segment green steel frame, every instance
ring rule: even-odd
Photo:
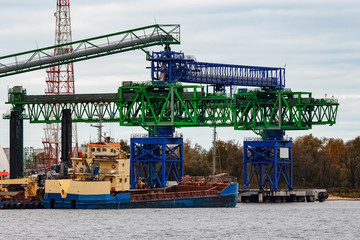
[[[164,85],[151,85],[141,84],[143,85],[129,86],[119,88],[119,100],[118,105],[120,113],[120,125],[127,126],[154,126],[158,127],[167,126],[181,127],[194,126],[211,126],[215,125],[226,126],[231,126],[231,99],[224,94],[212,95],[205,95],[204,87],[200,86]]]
[[[313,99],[311,92],[292,92],[288,89],[283,90],[265,91],[253,91],[235,94],[234,99],[236,107],[233,108],[234,124],[235,130],[252,130],[260,134],[265,130],[302,130],[311,129],[313,125],[331,125],[335,124],[339,104],[336,99]]]
[[[53,66],[65,64],[99,57],[132,50],[141,49],[151,58],[151,55],[145,48],[157,45],[165,45],[167,49],[170,44],[180,44],[180,25],[175,24],[161,25],[156,24],[149,26],[134,29],[82,40],[60,45],[37,49],[33,50],[9,55],[0,57],[0,77],[3,77],[30,71],[46,68]],[[53,55],[55,47],[59,53],[62,48],[65,51],[58,54],[60,55]],[[69,45],[72,45],[73,51],[69,53],[65,52]]]
[[[83,94],[61,95],[27,95],[26,90],[19,86],[9,89],[8,103],[13,104],[13,110],[22,113],[20,118],[28,120],[32,123],[60,123],[62,118],[62,109],[70,109],[73,116],[72,122],[81,122],[94,123],[99,121],[99,116],[101,116],[103,122],[119,122],[119,112],[116,103],[118,99],[118,93],[96,94]],[[10,114],[4,114],[3,118],[8,119],[10,118]]]
[[[62,109],[66,108],[71,110],[74,117],[73,122],[98,122],[100,114],[103,122],[119,122],[121,126],[141,126],[147,130],[154,131],[159,127],[188,127],[225,126],[232,127],[236,130],[251,130],[260,135],[269,130],[298,130],[311,129],[312,125],[335,124],[339,104],[336,99],[314,99],[310,92],[292,92],[286,89],[282,90],[264,91],[258,90],[235,94],[232,98],[224,94],[206,94],[203,86],[163,85],[155,85],[145,83],[129,86],[123,86],[119,88],[118,93],[100,94],[83,94],[46,96],[42,95],[27,95],[25,90],[20,87],[15,87],[9,90],[9,100],[6,104],[12,104],[12,110],[20,112],[23,119],[28,119],[32,123],[48,123],[61,122]],[[3,117],[9,119],[9,114]],[[51,114],[55,117],[50,119]]]

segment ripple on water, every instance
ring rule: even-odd
[[[331,201],[322,203],[248,204],[240,204],[235,208],[180,209],[139,209],[117,210],[0,210],[0,223],[2,239],[92,239],[276,239],[360,239],[360,201]]]

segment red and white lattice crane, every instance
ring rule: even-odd
[[[73,63],[70,63],[51,67],[46,70],[47,74],[46,82],[47,86],[44,93],[49,95],[56,94],[75,94],[74,75]],[[55,46],[72,42],[72,38],[70,14],[70,0],[57,0],[57,9],[55,13],[56,20],[55,33]],[[61,134],[60,133],[61,128],[59,124],[48,124],[44,127],[45,135],[43,142],[45,154],[46,167],[50,167],[57,164],[59,159],[60,151]],[[59,55],[72,52],[73,50],[71,45],[60,47],[54,49],[54,55]],[[77,125],[73,123],[73,142],[75,144],[72,155],[77,156],[78,151],[77,130]]]

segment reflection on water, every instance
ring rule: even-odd
[[[250,204],[238,204],[236,208],[206,209],[143,209],[121,210],[0,210],[1,239],[145,239],[274,239],[288,239],[292,238],[307,239],[360,239],[360,201],[329,201],[322,203],[318,202],[310,203]]]

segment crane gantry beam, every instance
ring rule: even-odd
[[[26,90],[19,87],[15,87],[9,90],[9,99],[7,103],[12,105],[14,110],[19,112],[23,119],[28,119],[32,123],[50,123],[61,122],[62,109],[71,109],[75,122],[98,122],[100,114],[103,122],[118,122],[122,126],[141,126],[147,129],[170,126],[177,127],[194,127],[217,126],[232,127],[236,130],[251,130],[255,132],[270,130],[300,130],[311,129],[313,125],[333,125],[336,121],[338,102],[334,99],[316,99],[308,92],[292,92],[287,89],[281,89],[270,91],[257,90],[236,94],[232,97],[219,93],[206,93],[203,86],[135,84],[136,85],[119,87],[118,93],[97,94],[47,95],[27,95]],[[9,118],[8,114],[3,118]],[[53,115],[53,120],[49,117]]]

